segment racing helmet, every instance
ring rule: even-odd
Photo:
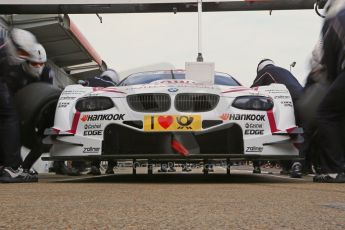
[[[118,84],[120,80],[118,73],[114,70],[113,69],[109,69],[105,71],[99,76],[103,77],[107,77],[111,79],[114,83]]]
[[[9,64],[12,65],[17,65],[23,62],[27,59],[30,54],[29,55],[29,51],[37,42],[36,37],[31,33],[25,30],[14,28],[9,32],[9,33],[6,40],[6,50]]]
[[[260,61],[257,67],[257,73],[259,72],[264,68],[269,65],[274,65],[274,62],[270,59],[264,59]]]
[[[39,78],[42,73],[44,66],[45,62],[47,61],[47,57],[46,52],[43,46],[42,45],[37,43],[38,44],[33,45],[30,50],[28,50],[29,55],[26,59],[26,62],[22,63],[24,71],[34,77]]]

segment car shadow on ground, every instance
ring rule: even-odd
[[[145,174],[118,174],[112,175],[90,176],[86,175],[75,177],[71,177],[65,176],[59,177],[46,175],[44,176],[40,176],[40,182],[77,183],[178,183],[199,184],[228,183],[234,183],[238,184],[241,183],[245,184],[252,183],[310,183],[311,181],[310,177],[305,177],[301,179],[296,179],[285,176],[270,174],[266,173],[260,174],[256,174],[240,173],[236,172],[235,174],[212,174],[204,175],[201,173],[189,173],[155,174],[151,175]]]

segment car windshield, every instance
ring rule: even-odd
[[[185,72],[183,71],[153,71],[151,72],[145,72],[132,74],[127,77],[119,83],[119,86],[137,85],[140,84],[148,84],[152,82],[160,80],[173,79],[185,79]],[[234,86],[240,86],[240,83],[238,82],[232,77],[229,74],[217,72],[215,75],[215,84],[217,85]]]

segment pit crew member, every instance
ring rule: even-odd
[[[343,127],[342,122],[344,117],[345,109],[344,101],[345,99],[345,94],[344,90],[345,86],[345,1],[341,0],[328,0],[326,7],[326,19],[322,28],[323,42],[323,52],[322,63],[326,67],[328,80],[331,84],[325,96],[318,107],[316,115],[319,133],[321,139],[320,148],[320,166],[321,174],[314,176],[314,182],[331,183],[345,183],[345,152],[343,144]]]
[[[30,48],[36,45],[37,41],[34,35],[27,31],[14,28],[10,32],[0,26],[0,124],[1,122],[0,131],[0,181],[3,182],[13,183],[20,182],[37,182],[37,176],[24,172],[20,166],[22,162],[20,151],[21,146],[20,139],[20,131],[19,118],[14,105],[14,93],[6,82],[7,78],[6,77],[9,72],[11,67],[16,66],[25,61],[28,57]]]
[[[290,71],[275,65],[271,59],[264,59],[259,62],[257,69],[257,75],[251,87],[263,86],[272,84],[273,83],[284,84],[290,92],[294,106],[295,112],[296,124],[301,126],[299,117],[297,112],[296,105],[297,101],[303,92],[303,88],[296,78],[292,75]],[[291,172],[290,176],[293,177],[298,178],[302,176],[302,164],[299,162],[294,162],[291,168]],[[253,164],[254,168],[253,173],[260,173],[260,163],[254,160]],[[285,172],[290,166],[285,165]],[[288,164],[286,161],[282,164]]]

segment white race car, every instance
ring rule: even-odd
[[[172,159],[181,161],[225,159],[229,160],[248,159],[264,159],[269,160],[296,159],[300,155],[296,146],[300,141],[301,128],[296,127],[293,105],[289,92],[284,85],[278,84],[253,88],[244,87],[228,74],[220,73],[215,74],[214,84],[202,84],[185,78],[185,72],[181,70],[170,70],[168,71],[155,71],[133,74],[124,79],[117,87],[100,88],[71,85],[65,88],[59,98],[56,108],[54,125],[44,132],[50,137],[44,142],[52,144],[49,160],[71,160],[114,159],[131,160],[136,159],[153,160],[163,160]]]

